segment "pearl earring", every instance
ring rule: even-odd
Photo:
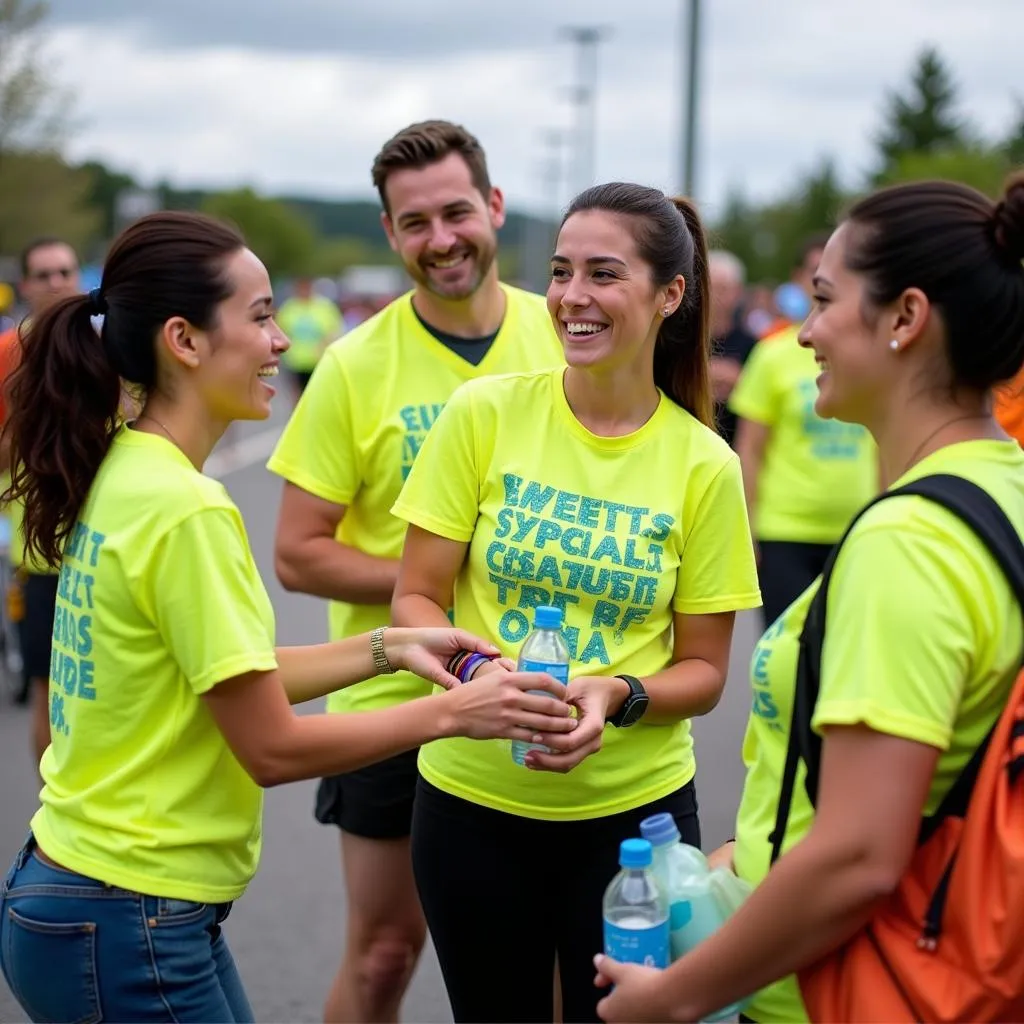
[[[671,310],[669,307],[665,307],[661,312],[661,314],[665,319],[671,315]]]
[[[889,343],[890,350],[897,351],[900,347],[898,339],[893,338]]]

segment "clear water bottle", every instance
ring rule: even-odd
[[[673,817],[666,812],[645,818],[641,823],[641,834],[652,846],[653,871],[658,885],[666,895],[668,905],[671,961],[677,960],[711,935],[738,906],[749,887],[730,872],[720,869],[711,870],[706,858],[699,849],[683,842]],[[725,1020],[734,1016],[747,1004],[744,1000],[702,1019],[711,1022]]]
[[[519,655],[517,666],[519,671],[546,673],[564,685],[568,685],[570,654],[562,631],[563,621],[563,609],[551,606],[537,606],[534,610],[533,630],[524,643]],[[512,741],[511,750],[512,757],[516,764],[523,765],[528,751],[535,749],[547,752],[547,748],[540,744],[534,744],[522,741]],[[543,696],[552,697],[547,691],[530,691]]]
[[[646,839],[627,839],[621,843],[619,862],[621,869],[607,888],[603,901],[604,953],[621,962],[663,968],[669,965],[669,923],[667,899],[657,883],[652,870],[652,846]]]
[[[653,851],[653,868],[656,878],[666,895],[669,907],[672,960],[678,959],[714,932],[723,922],[711,883],[708,862],[700,850],[683,842],[672,815],[665,813],[649,816],[640,823],[641,835],[651,843]]]

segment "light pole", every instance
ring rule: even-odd
[[[563,29],[577,47],[577,79],[574,89],[575,113],[575,126],[573,142],[575,153],[575,172],[573,184],[574,192],[581,191],[595,183],[596,92],[598,75],[597,64],[597,45],[608,33],[607,29],[597,26],[574,26]]]
[[[682,136],[682,189],[684,196],[695,197],[696,141],[697,137],[699,98],[699,70],[700,0],[683,0],[683,7],[688,7],[688,18],[685,11],[682,12],[683,44],[686,55],[684,64],[685,100],[683,107]]]

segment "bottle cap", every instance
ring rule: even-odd
[[[622,868],[642,868],[650,866],[652,862],[652,848],[650,842],[645,839],[630,838],[621,842],[619,863]]]
[[[563,622],[563,609],[552,606],[541,605],[534,608],[534,628],[541,629],[561,629]]]
[[[653,846],[658,846],[678,842],[681,838],[680,833],[673,817],[668,813],[660,813],[645,818],[640,825],[640,831],[643,838],[648,840]]]

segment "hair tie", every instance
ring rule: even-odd
[[[93,289],[88,293],[92,314],[96,316],[104,316],[108,311],[108,304],[102,294],[100,286]]]

